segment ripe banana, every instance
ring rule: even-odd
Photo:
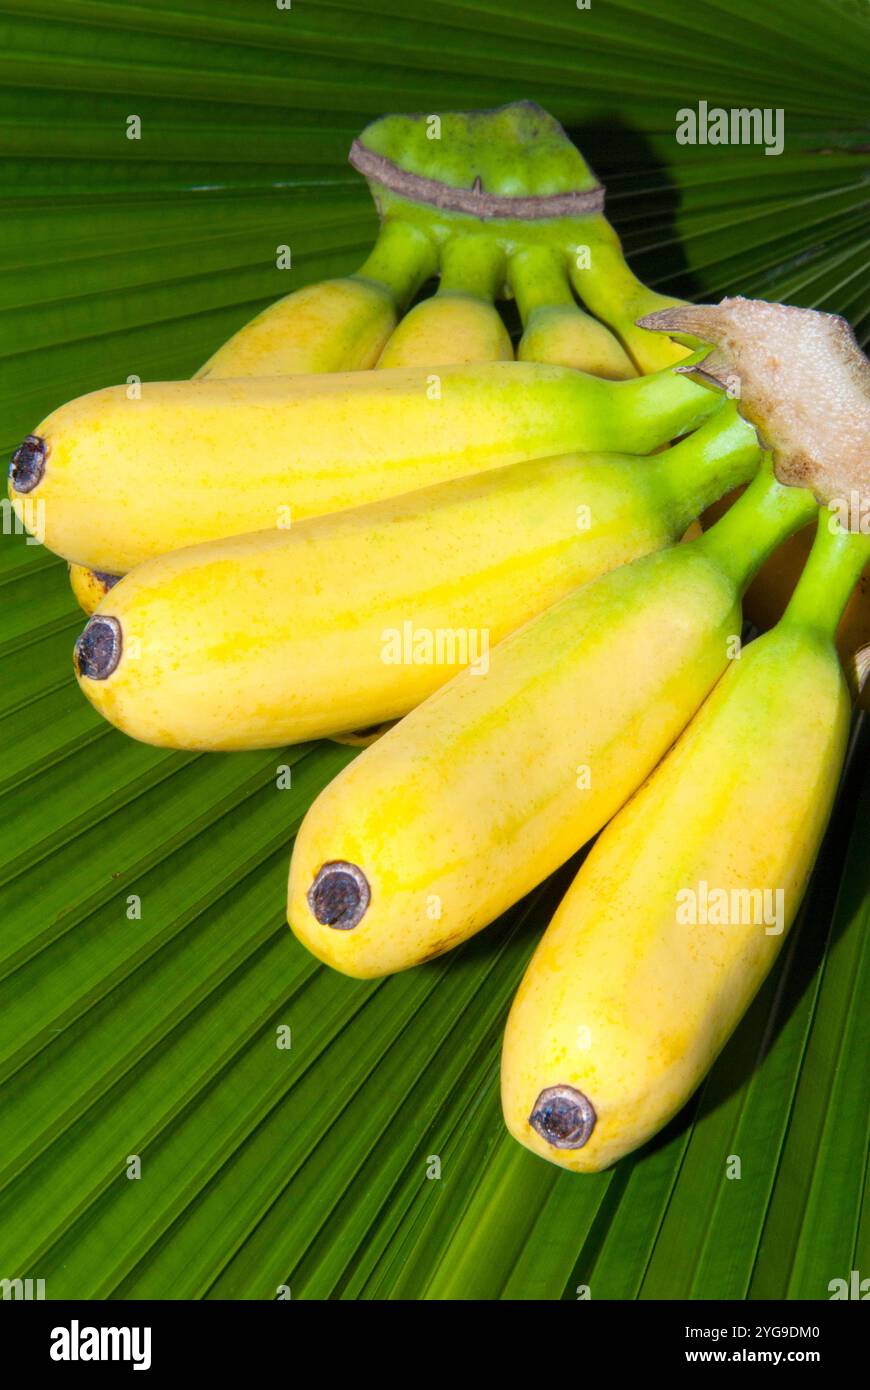
[[[125,732],[147,742],[194,749],[264,748],[365,727],[403,715],[474,658],[483,631],[487,648],[588,579],[676,540],[707,500],[755,471],[759,457],[756,435],[729,402],[683,443],[648,460],[616,455],[573,455],[523,462],[304,522],[286,531],[264,531],[183,549],[145,562],[114,588],[78,641],[75,660],[81,687],[97,709]],[[430,660],[419,647],[426,634],[441,635],[441,660]]]
[[[870,537],[829,530],[830,515],[823,511],[813,552],[785,616],[773,631],[754,641],[729,669],[668,756],[599,838],[570,888],[526,971],[508,1019],[502,1058],[502,1099],[507,1126],[516,1139],[541,1156],[573,1171],[598,1171],[640,1146],[686,1103],[747,1008],[777,954],[803,896],[833,803],[847,742],[851,701],[833,642],[837,621],[853,584],[870,556]]]
[[[397,322],[398,314],[436,267],[435,247],[422,231],[396,219],[383,223],[372,251],[358,271],[351,276],[308,285],[269,306],[224,343],[196,373],[196,378],[307,374],[368,369],[374,365]]]
[[[308,285],[269,306],[222,345],[194,375],[194,379],[317,373],[362,370],[374,365],[396,325],[398,313],[435,267],[434,245],[417,229],[393,220],[383,225],[370,256],[355,275]],[[85,612],[92,613],[106,592],[106,579],[116,582],[118,575],[99,574],[85,566],[70,563],[70,581],[76,598]]]
[[[91,616],[102,600],[122,576],[103,573],[70,562],[68,567],[70,583],[75,598],[85,613]]]
[[[421,369],[146,384],[139,399],[130,399],[124,386],[97,391],[54,411],[15,452],[10,469],[10,489],[16,511],[24,524],[40,502],[46,546],[68,559],[109,573],[122,573],[154,555],[188,544],[281,525],[509,463],[576,450],[617,450],[643,454],[692,427],[718,407],[718,394],[669,370],[633,381],[607,382],[568,369],[528,363],[502,362],[444,367],[435,376]]]
[[[315,955],[349,975],[371,978],[431,959],[477,932],[566,860],[618,810],[676,738],[721,674],[740,631],[740,592],[772,547],[815,513],[810,491],[782,487],[766,466],[737,505],[711,531],[694,541],[646,556],[577,589],[506,639],[490,655],[488,673],[464,670],[363,753],[315,800],[300,829],[291,863],[288,916],[295,934]]]
[[[509,335],[493,302],[504,281],[504,255],[496,243],[486,236],[459,235],[442,247],[440,283],[436,294],[418,304],[402,319],[385,346],[378,360],[377,367],[440,366],[450,364],[513,360],[513,349]]]
[[[516,354],[520,360],[557,363],[610,379],[627,379],[637,374],[630,357],[610,330],[580,308],[575,301],[561,257],[548,247],[532,247],[519,251],[511,257],[508,267],[509,283],[515,297],[523,326],[523,334]]]

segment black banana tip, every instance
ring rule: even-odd
[[[365,915],[370,901],[370,890],[368,882],[361,870],[356,865],[343,861],[330,861],[320,868],[307,895],[310,908],[318,922],[338,930],[348,931],[356,927]]]
[[[98,615],[91,618],[77,640],[74,649],[74,663],[79,676],[94,680],[104,680],[113,673],[119,663],[122,651],[122,635],[120,623],[117,618]]]
[[[34,490],[44,478],[48,449],[46,441],[38,436],[29,434],[12,455],[9,470],[9,477],[15,491],[25,494]]]
[[[529,1124],[551,1146],[562,1149],[579,1149],[587,1143],[595,1126],[597,1118],[593,1105],[584,1094],[571,1086],[559,1085],[545,1089],[539,1094],[529,1119]]]
[[[105,591],[107,592],[115,586],[119,582],[122,577],[121,575],[93,570],[94,577]]]

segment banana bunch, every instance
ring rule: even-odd
[[[689,1096],[757,989],[779,943],[752,928],[691,939],[671,909],[674,894],[703,880],[751,894],[766,871],[785,895],[781,933],[793,918],[829,812],[848,727],[850,698],[833,645],[841,612],[869,556],[866,538],[822,513],[817,540],[781,622],[742,653],[742,599],[829,502],[867,493],[868,367],[841,320],[748,300],[692,308],[651,292],[631,273],[603,210],[603,189],[556,122],[529,102],[488,113],[382,118],[353,143],[350,163],[369,180],[381,230],[358,272],[289,294],[241,329],[187,381],[106,388],[59,407],[12,456],[9,493],[25,526],[38,503],[44,542],[69,562],[73,590],[90,617],[74,648],[81,691],[121,731],[153,745],[196,750],[268,749],[327,735],[365,747],[312,805],[295,840],[288,887],[288,918],[295,935],[316,956],[351,977],[375,977],[427,961],[479,932],[608,825],[545,936],[518,995],[506,1034],[503,1073],[505,1120],[521,1142],[568,1168],[600,1168],[645,1141]],[[497,301],[513,298],[521,327],[515,352]],[[678,1027],[664,1011],[675,981],[684,1004]],[[744,488],[704,531],[687,527]],[[860,618],[847,640],[867,647]]]
[[[485,927],[568,859],[608,821],[667,751],[724,671],[741,631],[740,594],[775,545],[815,515],[813,493],[779,484],[768,465],[761,471],[737,504],[702,537],[645,555],[572,591],[490,650],[485,677],[469,665],[338,775],[313,803],[297,835],[290,875],[289,919],[297,935],[318,958],[354,977],[380,976],[429,960]]]
[[[648,554],[572,591],[491,651],[485,680],[467,668],[420,705],[337,777],[314,802],[296,837],[288,886],[288,920],[297,937],[319,958],[352,977],[378,976],[432,959],[484,928],[609,823],[544,936],[517,995],[505,1035],[501,1086],[507,1128],[532,1151],[578,1172],[604,1168],[657,1132],[690,1096],[750,1003],[796,914],[828,820],[845,752],[852,701],[834,643],[839,619],[870,556],[870,533],[861,523],[870,499],[870,368],[840,319],[739,299],[712,308],[669,310],[646,321],[698,333],[721,345],[699,368],[714,383],[740,386],[741,408],[773,448],[741,498],[700,538]],[[818,516],[818,538],[785,615],[775,629],[742,651],[740,595],[777,545]],[[819,415],[807,422],[795,400],[813,370]],[[858,498],[858,514],[837,520],[844,499]],[[770,364],[788,364],[771,396]]]

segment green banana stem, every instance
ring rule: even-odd
[[[460,235],[445,243],[441,255],[441,274],[438,294],[455,293],[469,295],[492,304],[503,287],[505,276],[505,255],[497,243],[487,236],[464,236]]]
[[[520,101],[499,108],[474,112],[443,112],[436,116],[395,114],[382,117],[367,126],[351,147],[350,162],[369,180],[379,211],[397,196],[413,206],[428,208],[430,218],[444,212],[448,223],[455,214],[477,221],[574,218],[603,207],[603,188],[560,124],[537,104]]]
[[[694,432],[650,461],[650,471],[660,479],[674,513],[676,528],[683,528],[700,515],[711,503],[752,478],[759,466],[761,451],[756,432],[739,414],[734,403],[728,400]]]
[[[820,508],[817,533],[809,556],[781,621],[811,629],[825,639],[834,642],[838,625],[853,590],[870,558],[870,535],[842,529],[827,508]]]
[[[643,316],[685,302],[675,298],[662,295],[646,286],[631,270],[625,260],[619,238],[609,222],[601,214],[587,218],[579,231],[582,237],[568,262],[570,278],[576,292],[590,311],[616,333],[641,372],[651,372],[686,358],[689,350],[658,334],[638,326],[636,320]]]
[[[692,542],[714,560],[742,592],[777,545],[814,518],[818,505],[811,490],[783,485],[774,476],[770,455],[765,455],[759,473],[740,498],[705,534]]]
[[[634,363],[615,334],[610,329],[579,306],[570,287],[565,251],[542,245],[517,250],[509,260],[509,284],[515,296],[523,325],[523,335],[518,348],[518,357],[522,360],[566,365],[612,380],[630,379],[637,374]]]
[[[515,298],[522,323],[525,328],[536,309],[562,305],[573,306],[580,312],[571,290],[566,271],[564,255],[546,246],[524,248],[511,256],[508,263],[508,282]]]
[[[438,255],[435,245],[420,229],[398,218],[391,218],[382,223],[375,243],[368,257],[352,278],[372,281],[387,289],[393,298],[399,313],[404,309],[425,281],[437,272]]]
[[[601,411],[611,411],[623,419],[631,421],[636,432],[631,443],[631,450],[636,453],[648,453],[664,440],[676,438],[700,423],[721,405],[721,392],[708,387],[706,397],[699,391],[694,396],[684,395],[674,383],[691,380],[688,376],[679,374],[669,367],[656,373],[620,381],[601,381]],[[586,391],[599,379],[577,373]],[[687,423],[685,414],[687,405],[693,402],[697,405],[697,414]],[[697,355],[703,357],[703,351]]]

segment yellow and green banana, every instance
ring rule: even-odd
[[[517,352],[519,360],[557,363],[609,379],[622,380],[638,374],[628,353],[610,329],[582,309],[577,303],[572,292],[565,263],[567,257],[548,247],[530,247],[514,253],[509,262],[509,281],[524,326]]]
[[[306,374],[363,370],[374,366],[396,326],[402,310],[436,266],[434,248],[425,233],[395,219],[383,224],[371,253],[355,274],[305,286],[266,308],[222,345],[197,372],[194,379]]]
[[[46,546],[68,559],[108,573],[123,573],[152,556],[190,544],[275,527],[526,459],[580,450],[646,453],[699,423],[719,405],[716,393],[669,370],[631,381],[609,382],[565,368],[527,363],[446,366],[435,373],[417,368],[311,376],[247,378],[144,384],[140,399],[130,399],[125,386],[99,390],[53,412],[15,453],[9,475],[13,504],[24,523],[41,501]]]
[[[351,976],[368,977],[391,973],[437,956],[480,930],[571,856],[620,808],[686,725],[722,673],[740,641],[740,594],[769,551],[815,513],[812,493],[778,484],[767,464],[735,507],[704,536],[636,560],[572,592],[502,642],[490,653],[486,672],[468,668],[440,689],[340,774],[314,802],[300,828],[291,863],[288,916],[295,934],[316,956]]]
[[[193,380],[275,375],[301,375],[394,366],[422,366],[512,360],[512,344],[493,301],[504,275],[504,254],[487,239],[464,236],[447,243],[442,251],[439,289],[399,321],[396,314],[437,265],[434,244],[418,229],[393,221],[384,224],[374,250],[356,275],[307,286],[268,308],[225,343],[194,376]],[[90,614],[120,576],[100,573],[71,562],[70,573],[73,590],[81,606]]]
[[[850,700],[834,641],[838,619],[870,552],[870,536],[843,532],[823,509],[813,550],[784,617],[773,631],[754,641],[730,667],[666,759],[598,839],[545,933],[521,984],[507,1024],[502,1059],[502,1104],[509,1131],[533,1152],[574,1171],[598,1171],[636,1148],[660,1129],[688,1100],[744,1013],[770,968],[798,909],[827,823],[841,773],[850,723]]]
[[[145,562],[116,586],[79,639],[76,664],[81,687],[97,709],[128,734],[149,742],[202,750],[273,746],[368,726],[403,715],[474,658],[479,634],[485,631],[487,648],[585,581],[676,540],[707,501],[753,473],[760,457],[755,433],[728,402],[700,429],[672,449],[648,459],[613,455],[570,455],[515,464],[277,530],[259,532],[180,550]],[[441,660],[427,659],[419,646],[429,633],[442,644]],[[99,640],[111,626],[115,641]]]
[[[514,355],[510,337],[494,302],[504,282],[505,257],[498,245],[484,235],[463,235],[449,241],[442,247],[439,285],[435,294],[419,302],[401,321],[384,347],[377,364],[380,368],[419,366],[436,367],[453,364],[513,360]]]

